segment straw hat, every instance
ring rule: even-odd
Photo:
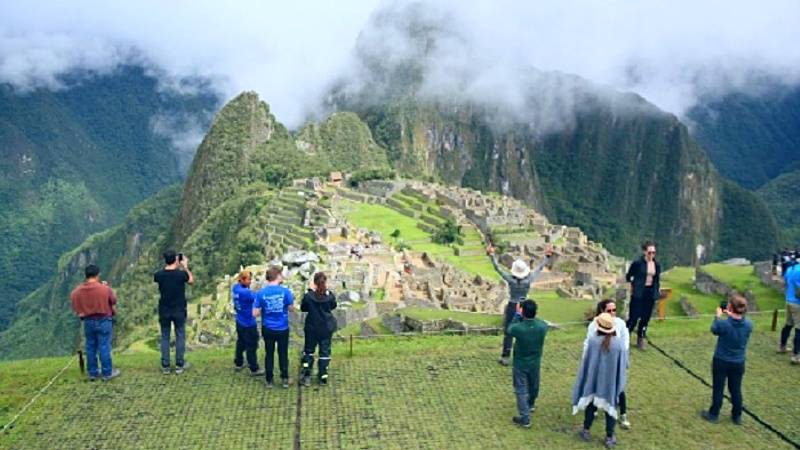
[[[610,334],[614,332],[614,320],[612,316],[608,313],[603,313],[598,315],[595,320],[597,324],[598,331],[606,334]]]
[[[530,274],[530,268],[527,263],[520,259],[518,259],[513,262],[511,269],[511,272],[513,276],[520,279],[525,278]]]

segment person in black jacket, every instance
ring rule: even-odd
[[[653,241],[647,241],[642,245],[643,257],[631,263],[626,275],[626,281],[631,283],[631,298],[627,326],[631,334],[638,323],[637,334],[637,347],[640,351],[645,349],[645,341],[647,326],[651,317],[655,302],[660,296],[660,283],[661,265],[655,260],[656,246]]]
[[[335,295],[326,288],[327,277],[323,272],[317,272],[313,279],[313,289],[309,289],[302,298],[301,311],[307,313],[305,320],[304,329],[305,340],[302,361],[302,376],[299,384],[308,387],[311,383],[310,379],[314,361],[315,348],[319,346],[318,382],[322,385],[326,385],[328,380],[327,370],[331,359],[331,347],[332,335],[337,329],[336,320],[331,311],[337,307]]]

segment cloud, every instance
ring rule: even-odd
[[[278,117],[292,128],[302,124],[334,82],[348,76],[352,86],[363,86],[366,70],[379,65],[405,64],[405,57],[418,55],[424,42],[411,39],[399,17],[412,20],[410,27],[436,35],[436,46],[419,73],[426,79],[421,93],[440,95],[456,88],[481,101],[501,103],[513,111],[529,112],[533,104],[553,110],[535,120],[569,121],[569,113],[580,103],[568,85],[554,82],[545,75],[554,71],[578,75],[597,84],[625,91],[635,91],[663,109],[680,115],[701,100],[734,91],[757,92],[769,83],[797,84],[800,80],[800,31],[800,2],[793,0],[740,1],[736,2],[675,0],[668,2],[561,0],[526,2],[499,0],[491,2],[446,0],[418,3],[364,0],[341,2],[265,2],[157,1],[113,2],[90,0],[76,3],[38,1],[5,3],[0,25],[0,80],[24,89],[39,87],[59,88],[58,75],[79,68],[102,72],[131,60],[151,66],[159,74],[166,89],[192,87],[181,79],[208,78],[225,99],[245,90],[255,90],[269,103]],[[529,87],[532,83],[546,90],[533,96]]]
[[[150,119],[150,129],[156,134],[169,140],[178,158],[180,173],[187,173],[195,152],[207,132],[207,124],[211,122],[211,112],[207,111],[190,113],[180,112],[162,112],[155,115]]]

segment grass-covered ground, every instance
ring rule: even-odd
[[[576,326],[548,334],[542,368],[542,386],[531,430],[516,429],[510,422],[514,409],[510,370],[495,363],[501,340],[500,336],[456,336],[394,337],[355,341],[352,357],[345,342],[334,346],[330,385],[300,391],[296,388],[265,390],[262,380],[231,372],[231,348],[191,352],[187,358],[194,366],[182,376],[159,374],[156,352],[134,352],[115,356],[123,376],[109,383],[83,381],[74,365],[22,416],[13,429],[0,436],[0,448],[18,449],[29,448],[263,448],[364,449],[523,448],[572,449],[601,447],[602,419],[594,425],[595,442],[586,445],[576,438],[582,415],[572,416],[569,399],[585,329]],[[621,448],[640,449],[724,448],[729,449],[792,448],[749,416],[740,428],[724,419],[718,426],[699,421],[697,412],[708,405],[711,390],[655,349],[644,352],[632,351],[628,395],[632,430],[617,430]],[[800,438],[794,425],[800,411],[790,395],[800,387],[800,380],[785,356],[774,355],[775,334],[767,331],[768,321],[758,318],[748,357],[744,389],[746,407],[795,440]],[[706,320],[654,323],[651,340],[708,380],[713,344]],[[13,362],[0,365],[0,396],[4,403],[3,422],[27,400],[27,394],[10,400],[11,391],[31,394],[64,365],[64,359]],[[297,373],[297,342],[291,357],[292,374]]]

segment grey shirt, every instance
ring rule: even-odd
[[[491,257],[492,262],[496,270],[509,286],[510,296],[509,302],[514,303],[518,303],[526,299],[530,290],[531,285],[540,275],[543,268],[548,262],[550,258],[546,257],[531,271],[527,277],[521,279],[514,276],[502,268],[497,261],[496,255],[492,254]]]

